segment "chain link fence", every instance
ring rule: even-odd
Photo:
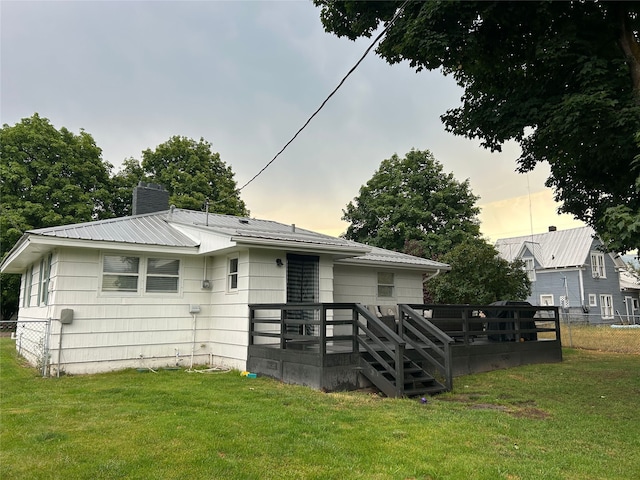
[[[0,321],[0,335],[5,336],[10,336],[16,343],[16,352],[39,371],[44,376],[48,376],[50,357],[49,349],[51,329],[51,320],[26,320],[24,321]]]
[[[640,354],[640,316],[617,315],[608,323],[603,323],[602,316],[580,313],[564,312],[560,312],[562,346],[567,347],[621,353]]]

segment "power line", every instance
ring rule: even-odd
[[[307,126],[316,115],[322,110],[325,105],[344,83],[348,77],[352,74],[379,40],[383,37],[399,16],[407,4],[411,0],[405,0],[388,24],[369,46],[364,53],[356,63],[341,80],[339,83],[315,111],[282,148],[265,166],[240,188],[236,192],[238,193],[246,187],[262,174],[285,150]]]

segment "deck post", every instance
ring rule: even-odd
[[[445,381],[445,385],[448,391],[452,391],[453,387],[453,366],[451,344],[446,341],[443,346],[444,348],[444,357]]]
[[[285,323],[286,311],[283,307],[280,310],[280,349],[285,349],[286,347],[285,336],[286,328]]]
[[[355,353],[359,351],[358,340],[358,332],[359,328],[358,325],[359,314],[354,304],[352,308],[352,353]]]
[[[462,325],[464,344],[467,345],[470,343],[469,340],[469,331],[468,312],[467,308],[462,308]]]
[[[395,370],[396,376],[395,380],[396,392],[396,397],[400,398],[404,396],[404,360],[405,346],[401,344],[396,346],[395,366]]]
[[[320,323],[319,340],[320,344],[319,347],[320,355],[320,359],[321,365],[324,365],[324,359],[326,355],[326,319],[327,309],[326,304],[322,303],[320,307]]]

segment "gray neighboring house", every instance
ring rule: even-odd
[[[640,323],[639,297],[640,285],[634,277],[627,275],[624,262],[620,256],[602,252],[602,242],[590,227],[583,227],[560,231],[551,226],[546,233],[500,239],[495,243],[500,256],[509,261],[520,259],[524,262],[532,287],[527,301],[534,305],[562,306],[561,311],[567,312],[573,319],[579,318],[590,323],[618,323],[629,324]]]

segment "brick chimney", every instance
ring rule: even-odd
[[[155,184],[151,183],[139,182],[138,186],[135,187],[133,193],[132,210],[132,214],[135,215],[158,212],[170,209],[169,208],[169,194],[162,185]]]

